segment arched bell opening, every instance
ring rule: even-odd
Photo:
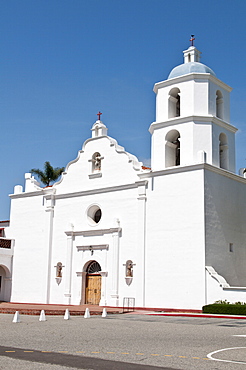
[[[225,118],[224,117],[224,109],[223,96],[220,90],[217,90],[216,93],[216,116],[221,119]]]
[[[168,118],[180,117],[180,90],[177,88],[172,88],[169,93],[168,108]]]
[[[219,164],[220,168],[228,170],[229,166],[229,156],[228,143],[227,136],[225,133],[221,133],[219,137]]]
[[[165,167],[178,166],[180,165],[180,135],[179,131],[175,130],[170,130],[166,136],[165,153]]]

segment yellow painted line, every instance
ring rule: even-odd
[[[22,352],[29,353],[33,353],[35,351],[29,351],[25,350]]]
[[[204,360],[210,360],[207,358],[201,358]]]
[[[99,352],[93,351],[95,352],[90,352],[93,353],[101,353]]]
[[[15,352],[17,351],[5,351],[6,353]]]
[[[160,356],[160,354],[150,354],[153,356]]]
[[[109,354],[114,354],[116,352],[105,352]]]
[[[40,351],[43,353],[51,353],[51,351]]]
[[[128,354],[130,353],[124,352],[120,353],[123,354]]]
[[[172,355],[163,355],[167,357],[172,357]]]
[[[187,356],[179,356],[177,357],[183,358],[187,358]]]
[[[136,355],[144,355],[144,353],[136,353]]]
[[[85,351],[76,351],[76,353],[85,353]]]
[[[191,357],[194,359],[201,359],[198,357]]]

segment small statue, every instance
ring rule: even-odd
[[[133,277],[133,262],[131,260],[127,260],[126,263],[126,277]]]
[[[60,277],[61,279],[62,275],[62,267],[63,267],[61,262],[58,262],[56,266],[56,277]]]
[[[100,171],[101,169],[101,161],[102,157],[101,157],[100,153],[96,152],[93,157],[94,165],[94,170]]]

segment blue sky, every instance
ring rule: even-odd
[[[155,119],[155,95],[152,90],[155,83],[166,79],[171,69],[184,61],[182,51],[188,47],[190,35],[195,34],[195,45],[202,53],[202,62],[214,70],[218,78],[234,88],[231,94],[231,123],[239,129],[236,137],[237,153],[237,168],[246,167],[245,142],[246,138],[245,99],[246,68],[245,31],[246,2],[242,0],[185,0],[81,0],[0,0],[0,111],[1,139],[0,220],[9,219],[9,194],[13,192],[13,187],[17,184],[24,185],[24,173],[35,167],[42,169],[45,161],[50,161],[53,166],[63,166],[76,157],[84,141],[91,136],[91,127],[97,118],[97,111],[103,112],[102,120],[107,126],[109,135],[117,139],[120,144],[144,162],[150,158],[150,141],[149,126]]]

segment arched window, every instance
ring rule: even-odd
[[[219,164],[220,168],[227,169],[228,169],[229,165],[228,150],[228,145],[227,138],[226,134],[222,133],[221,133],[219,137]]]
[[[175,166],[179,166],[180,164],[180,133],[176,130],[171,130],[171,131],[167,133],[166,137],[165,152],[165,167]]]
[[[170,118],[179,117],[180,115],[180,90],[177,88],[173,88],[169,93],[169,98],[168,117]]]
[[[221,92],[222,91],[217,90],[216,95],[216,116],[219,118],[223,119],[224,117],[224,111],[223,96]]]
[[[94,274],[101,271],[101,267],[99,263],[96,261],[92,261],[88,266],[86,272],[89,274]]]

